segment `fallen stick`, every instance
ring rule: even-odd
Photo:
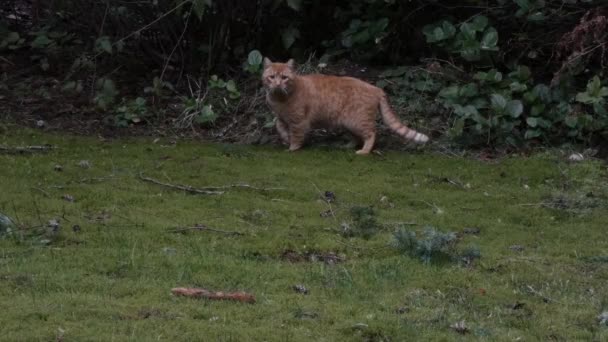
[[[54,149],[54,147],[50,145],[37,145],[33,146],[22,146],[12,147],[4,146],[0,146],[0,152],[8,154],[21,154],[39,152],[46,152],[50,150]]]
[[[225,193],[224,191],[213,191],[205,189],[201,189],[186,185],[177,185],[166,183],[161,182],[152,178],[146,177],[140,173],[139,178],[143,181],[170,188],[177,189],[190,193],[194,194],[213,195],[221,195]]]
[[[141,172],[138,177],[143,181],[149,182],[158,185],[170,188],[182,190],[191,193],[195,194],[216,195],[220,195],[225,193],[225,191],[219,191],[221,190],[225,190],[233,188],[243,188],[266,192],[274,190],[282,190],[285,188],[261,188],[249,185],[244,183],[240,184],[232,184],[221,186],[213,186],[200,188],[196,188],[188,185],[172,184],[161,182],[155,179],[149,177],[145,177]]]
[[[206,227],[208,226],[200,225],[195,225],[197,226],[189,227],[177,227],[170,230],[170,231],[174,233],[178,233],[195,230],[198,231],[206,231],[224,234],[227,235],[233,235],[240,236],[244,235],[243,233],[235,231],[227,231]]]
[[[247,303],[255,303],[255,298],[253,295],[243,292],[217,292],[199,288],[173,288],[171,291],[173,295],[197,298],[201,298],[213,300],[232,300]]]

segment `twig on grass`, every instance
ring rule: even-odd
[[[231,184],[223,186],[213,186],[209,187],[197,188],[187,185],[173,184],[161,182],[153,178],[147,177],[140,173],[139,178],[143,181],[166,187],[180,190],[185,191],[189,193],[195,194],[212,195],[221,195],[225,193],[224,189],[225,190],[235,188],[242,188],[254,190],[264,192],[275,190],[282,190],[285,188],[261,188],[249,185],[244,183],[238,184]]]
[[[190,193],[194,194],[211,195],[221,195],[225,193],[224,191],[214,191],[203,188],[195,188],[191,186],[185,185],[180,185],[165,183],[159,181],[152,178],[146,177],[140,172],[139,178],[143,181],[170,188],[181,190]]]
[[[54,149],[54,147],[50,145],[35,145],[31,146],[22,146],[12,147],[4,146],[0,146],[0,153],[13,154],[20,154],[40,152],[46,152],[50,150]]]
[[[533,288],[532,286],[528,285],[527,284],[527,289],[533,294],[539,296],[543,301],[547,303],[550,302],[555,302],[557,301],[553,299],[544,295],[539,291]]]
[[[31,187],[32,190],[36,190],[40,192],[44,195],[46,196],[44,197],[51,197],[49,193],[46,191],[38,187]]]
[[[170,290],[174,295],[179,296],[183,296],[197,298],[203,298],[213,300],[232,300],[247,303],[255,303],[255,298],[253,295],[243,292],[222,292],[210,291],[205,289],[197,288],[174,288]]]
[[[218,233],[226,235],[241,236],[245,235],[246,234],[236,231],[226,231],[208,227],[204,225],[195,225],[197,226],[189,227],[180,227],[172,228],[168,231],[175,233],[183,233],[189,231],[206,231]]]
[[[317,191],[321,199],[327,204],[329,212],[330,212],[331,216],[335,221],[336,219],[336,217],[333,209],[331,204],[323,195],[323,193],[315,183],[312,183],[312,184]]]

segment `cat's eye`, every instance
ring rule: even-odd
[[[281,75],[281,79],[283,80],[287,80],[289,78],[287,76],[283,75]]]
[[[275,78],[275,75],[271,75],[270,74],[269,79],[271,79],[271,80]]]

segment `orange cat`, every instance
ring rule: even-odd
[[[277,117],[276,128],[284,143],[288,143],[290,151],[298,150],[303,144],[306,135],[312,128],[331,128],[338,127],[345,128],[363,141],[363,147],[355,153],[360,154],[367,154],[371,152],[375,141],[376,133],[376,116],[379,111],[382,115],[384,123],[393,131],[404,138],[421,143],[426,143],[430,139],[425,135],[409,128],[402,124],[389,105],[384,90],[355,78],[330,76],[317,74],[307,75],[297,75],[294,69],[294,61],[290,60],[286,63],[274,63],[265,57],[264,61],[263,82],[267,92],[266,98],[269,105]]]

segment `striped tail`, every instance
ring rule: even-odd
[[[389,104],[385,95],[383,94],[380,100],[380,110],[384,123],[393,131],[404,138],[419,143],[426,143],[430,138],[426,135],[418,132],[405,126],[394,113]]]

